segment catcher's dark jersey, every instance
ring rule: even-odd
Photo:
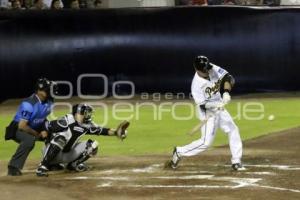
[[[59,135],[59,136],[63,136],[66,140],[66,144],[63,150],[63,152],[67,152],[71,150],[73,146],[77,143],[82,136],[86,134],[93,135],[107,135],[109,129],[100,127],[91,121],[92,122],[84,123],[79,123],[77,122],[72,114],[69,114],[57,120],[50,121],[46,126],[51,136],[50,135],[50,140],[55,137]]]

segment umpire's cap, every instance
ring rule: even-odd
[[[203,72],[206,72],[212,68],[212,66],[207,57],[202,55],[198,55],[200,56],[196,56],[194,62],[194,66],[196,70],[199,70]]]
[[[46,78],[39,78],[36,83],[35,89],[36,91],[40,90],[45,91],[50,97],[51,95],[51,87],[52,89],[52,94],[57,95],[58,93],[58,88],[57,83],[53,82],[55,81],[50,81]]]

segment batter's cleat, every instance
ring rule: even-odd
[[[168,161],[165,165],[165,168],[169,168],[176,169],[178,168],[178,164],[180,161],[181,160],[179,156],[178,155],[176,147],[175,146],[173,152],[172,156],[172,160]]]
[[[8,174],[6,175],[11,176],[21,176],[22,174],[22,172],[17,168],[12,166],[8,166]]]
[[[172,167],[173,163],[172,160],[167,160],[169,161],[166,161],[164,165],[164,169],[174,169]]]
[[[48,177],[48,173],[49,169],[47,167],[43,165],[39,165],[39,166],[36,171],[36,175],[39,177]]]
[[[247,168],[243,167],[241,163],[234,163],[236,164],[232,164],[232,169],[235,171],[245,171],[246,169]]]

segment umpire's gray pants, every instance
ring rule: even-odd
[[[33,149],[35,144],[36,138],[28,133],[18,130],[17,130],[15,139],[13,140],[20,144],[19,145],[15,153],[12,157],[8,165],[19,169],[20,170],[22,169],[29,154],[32,150]]]
[[[85,151],[87,145],[86,143],[88,142],[84,141],[76,144],[75,145],[69,152],[64,152],[60,151],[59,153],[50,164],[67,164],[75,160]],[[45,155],[46,151],[49,146],[49,144],[48,144],[44,147],[43,151],[43,155]]]

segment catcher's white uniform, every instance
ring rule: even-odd
[[[200,153],[208,148],[212,143],[214,139],[217,129],[220,128],[228,135],[229,139],[229,144],[232,156],[231,160],[232,164],[241,163],[242,151],[242,144],[238,128],[230,115],[227,110],[223,108],[224,104],[223,100],[219,91],[220,89],[221,80],[228,72],[220,67],[213,64],[210,64],[213,66],[211,70],[209,70],[209,79],[205,79],[201,77],[196,73],[193,79],[191,89],[194,100],[197,105],[199,117],[201,121],[207,120],[207,122],[201,127],[202,137],[199,139],[185,146],[175,148],[179,157],[192,156]]]

